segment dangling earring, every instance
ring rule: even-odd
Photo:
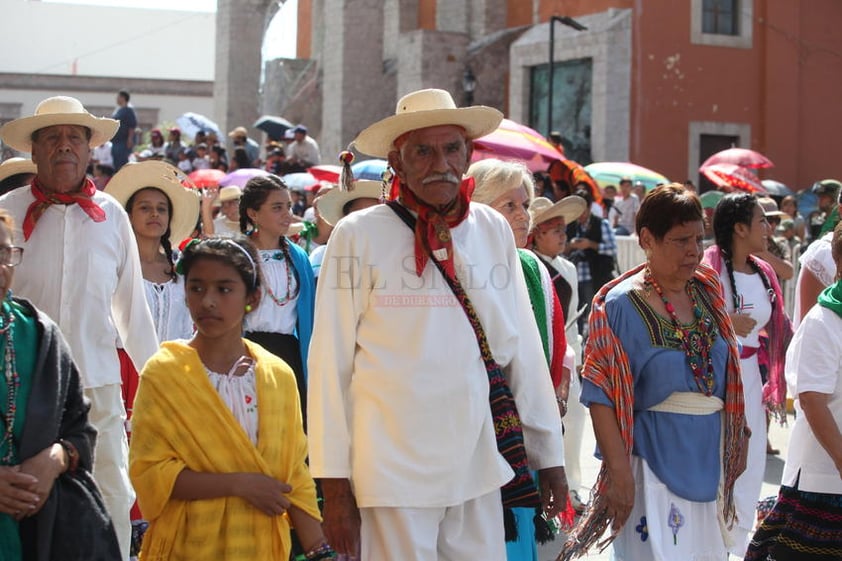
[[[245,307],[245,311],[246,313],[250,313],[253,309],[252,305],[250,304],[246,304]]]

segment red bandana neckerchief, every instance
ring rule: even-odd
[[[408,209],[418,214],[415,229],[415,257],[416,275],[421,276],[431,254],[441,264],[450,278],[455,278],[452,237],[450,229],[458,225],[468,216],[470,197],[474,189],[474,178],[467,178],[462,181],[457,197],[446,208],[439,210],[419,200],[409,188],[399,183],[399,179],[395,176],[392,188],[392,197],[397,193],[399,202]]]
[[[36,176],[33,180],[31,186],[31,192],[35,199],[28,208],[23,223],[22,228],[25,240],[29,239],[37,222],[49,206],[55,204],[61,204],[65,205],[78,204],[87,215],[95,222],[102,222],[106,220],[105,212],[92,198],[96,191],[96,187],[92,180],[86,177],[80,190],[72,193],[45,193]]]

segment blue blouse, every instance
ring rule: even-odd
[[[699,391],[672,321],[657,314],[634,287],[630,278],[611,289],[606,298],[606,310],[610,327],[621,341],[629,361],[634,383],[634,437],[632,454],[645,459],[653,473],[676,495],[691,501],[706,502],[715,501],[721,468],[720,438],[722,421],[721,412],[705,415],[694,415],[647,411],[675,392]],[[712,349],[715,385],[713,395],[725,400],[725,370],[728,354],[727,344],[717,330]],[[580,400],[586,407],[593,403],[614,407],[613,403],[601,389],[587,380],[583,380]],[[709,302],[701,295],[698,302],[716,330]],[[694,329],[695,323],[683,327]]]

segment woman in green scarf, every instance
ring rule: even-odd
[[[560,410],[562,416],[566,411],[566,395],[571,373],[562,366],[567,348],[564,319],[560,303],[547,270],[530,250],[526,249],[530,227],[530,216],[526,210],[534,197],[534,186],[531,174],[523,164],[490,159],[473,163],[466,174],[475,180],[475,189],[470,197],[473,202],[486,204],[501,213],[512,229],[532,307]],[[543,543],[553,537],[539,514],[528,508],[512,508],[505,513],[507,522],[507,561],[537,561],[537,542]]]
[[[774,560],[828,561],[842,558],[842,429],[842,339],[838,336],[842,329],[842,223],[834,228],[831,248],[837,271],[835,283],[825,288],[818,298],[818,305],[811,308],[798,327],[787,352],[785,373],[791,396],[795,396],[796,419],[792,431],[778,499],[770,514],[766,517],[752,539],[745,557],[746,561]]]

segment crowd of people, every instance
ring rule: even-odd
[[[368,126],[353,140],[357,152],[389,162],[381,182],[353,178],[350,153],[340,155],[343,170],[334,182],[315,184],[304,196],[289,189],[282,175],[308,170],[321,160],[317,144],[299,124],[287,144],[258,145],[242,126],[231,130],[232,159],[208,133],[187,145],[178,129],[152,129],[148,146],[135,150],[130,94],[121,91],[113,118],[94,117],[74,97],[44,99],[33,114],[0,127],[3,143],[32,157],[6,161],[0,211],[0,340],[3,435],[0,448],[0,559],[26,559],[356,559],[537,561],[539,545],[559,535],[560,559],[576,558],[607,538],[618,561],[725,561],[730,553],[753,560],[834,559],[842,556],[841,348],[832,335],[842,315],[842,227],[838,223],[839,183],[829,179],[815,185],[826,233],[798,214],[795,202],[733,192],[706,209],[692,184],[662,184],[647,193],[629,177],[606,189],[585,175],[532,174],[522,163],[487,158],[471,164],[472,141],[498,128],[503,114],[487,106],[457,107],[448,92],[429,88],[403,96],[393,115]],[[787,395],[794,398],[797,415],[780,494],[770,514],[755,528],[768,444],[768,423],[786,419]],[[262,168],[242,185],[196,189],[187,174],[224,164],[227,169]],[[602,466],[591,496],[582,500],[582,440],[590,416]],[[617,268],[617,236],[635,236],[646,260],[626,272]]]

